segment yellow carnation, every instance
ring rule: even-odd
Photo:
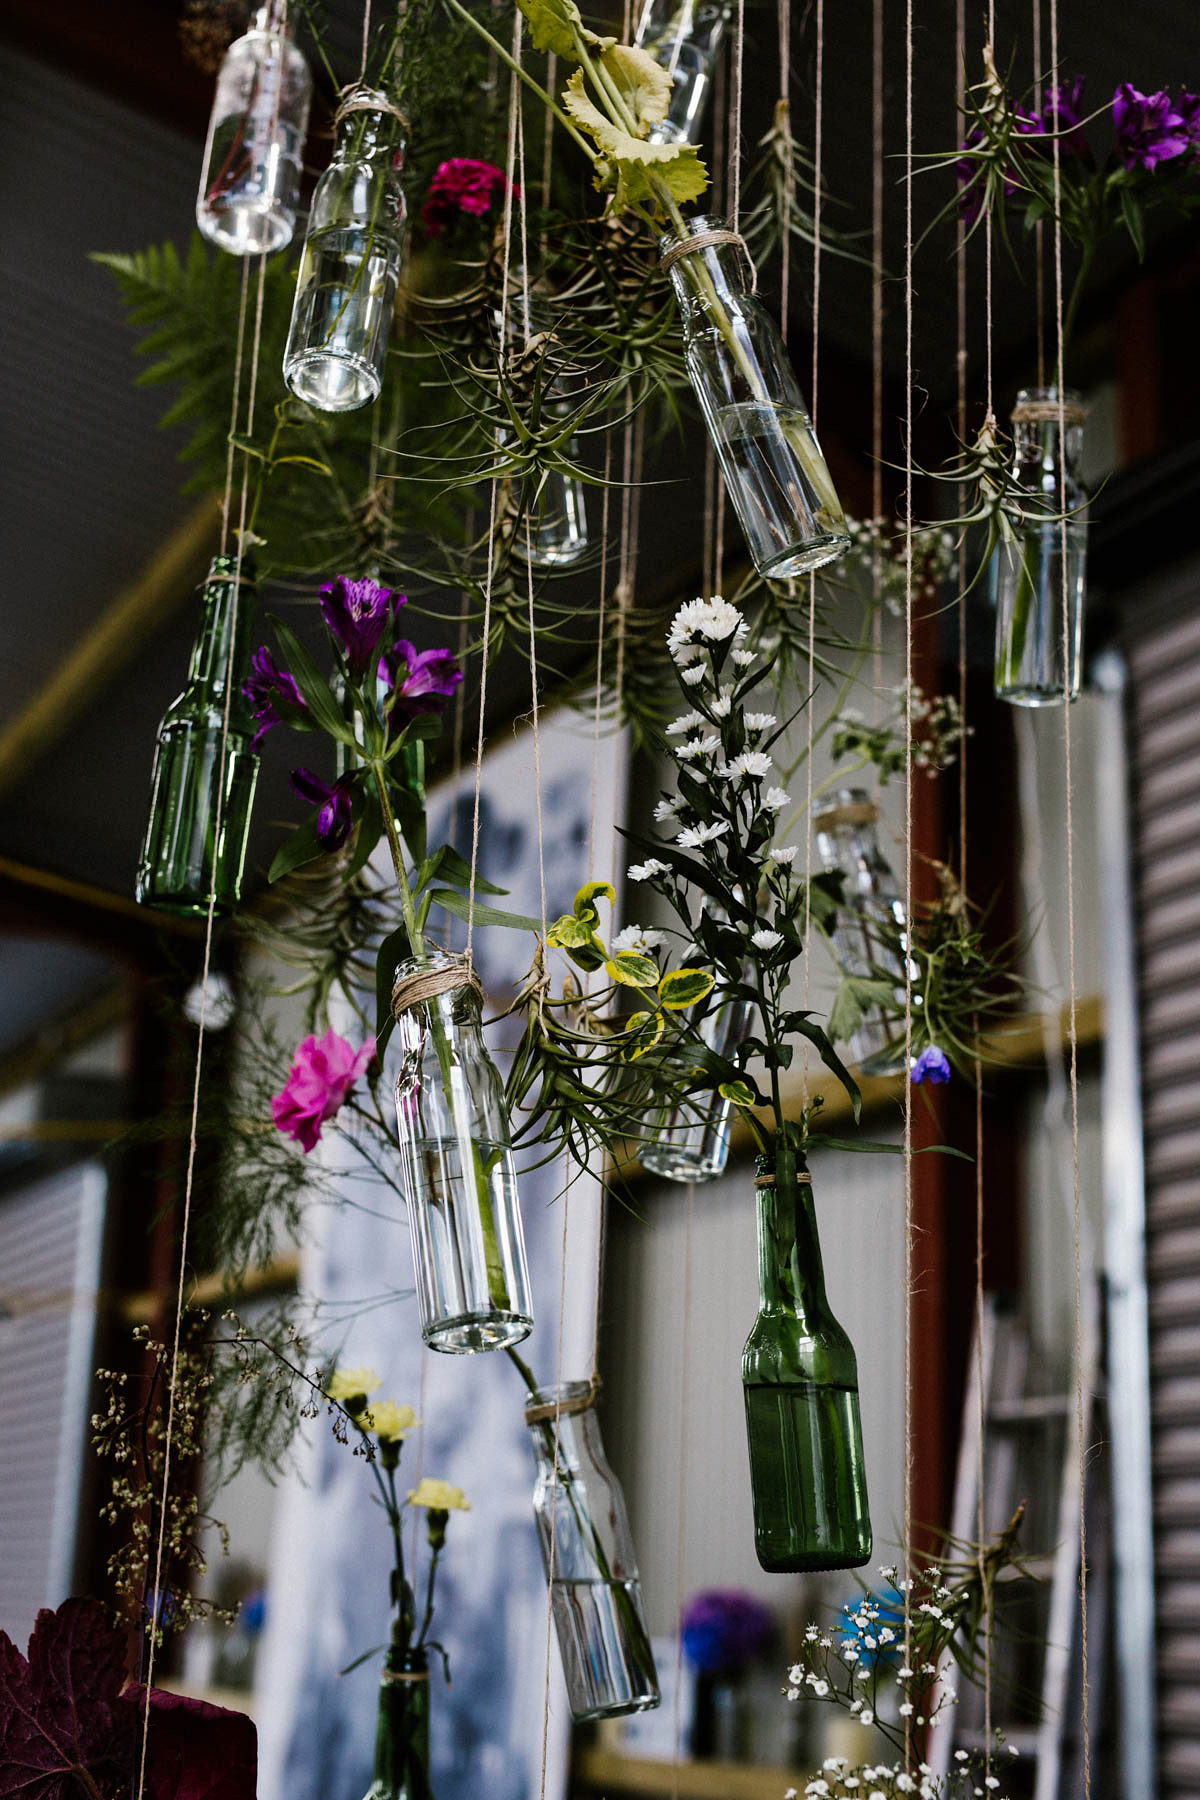
[[[393,1441],[402,1442],[408,1433],[421,1425],[411,1405],[401,1405],[391,1399],[372,1403],[367,1411],[360,1416],[359,1423],[366,1428],[375,1432],[381,1442]]]
[[[357,1368],[335,1369],[331,1375],[325,1391],[330,1400],[344,1404],[351,1413],[361,1411],[367,1396],[381,1385],[381,1379],[373,1368],[362,1367]],[[360,1405],[356,1407],[347,1403],[358,1399]]]
[[[441,1480],[423,1477],[417,1489],[408,1494],[408,1503],[435,1511],[470,1510],[470,1503],[461,1489]]]

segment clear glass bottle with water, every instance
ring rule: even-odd
[[[344,100],[339,109],[334,158],[318,183],[313,199],[284,360],[284,376],[293,393],[320,411],[340,413],[374,402],[381,389],[405,242],[406,207],[401,181],[404,153],[404,121],[385,93],[359,88]]]
[[[638,1157],[646,1171],[659,1177],[682,1182],[707,1182],[723,1174],[729,1156],[733,1104],[715,1092],[703,1094],[659,1115],[649,1126],[649,1140],[639,1148]],[[749,1030],[754,1008],[748,1001],[735,1000],[713,1009],[700,1023],[699,1030],[703,1045],[729,1059]]]
[[[507,1107],[500,1077],[483,1041],[478,987],[460,961],[430,946],[423,962],[407,961],[396,969],[396,1036],[403,1058],[395,1089],[402,1180],[407,1205],[422,1335],[432,1349],[462,1355],[516,1345],[532,1330],[533,1312]],[[420,974],[426,996],[405,1004],[404,986]]]
[[[272,0],[256,10],[249,31],[230,46],[218,76],[196,206],[196,220],[201,233],[219,249],[244,257],[279,250],[289,243],[294,233],[302,162],[313,83],[306,59],[287,34],[287,0]]]
[[[686,366],[719,459],[726,486],[759,575],[780,581],[816,568],[845,554],[851,545],[843,513],[777,325],[751,290],[740,242],[702,240],[729,232],[723,219],[698,215],[689,220],[689,239],[665,235],[660,246],[682,314]]]
[[[1077,394],[1042,387],[1020,391],[1012,416],[1014,436],[1013,481],[1021,496],[1015,541],[1001,543],[994,553],[989,572],[996,612],[995,695],[1013,704],[1037,708],[1076,698],[1080,689],[1087,546],[1087,493],[1079,471],[1086,414]]]
[[[569,567],[587,553],[589,538],[585,485],[579,477],[560,469],[549,469],[546,473],[530,504],[528,518],[518,521],[513,541],[513,554],[536,569],[551,570]],[[574,457],[579,451],[573,437],[567,445],[567,456]],[[523,504],[525,483],[520,483],[517,496],[518,503]]]
[[[660,143],[699,143],[701,136],[717,57],[731,10],[722,0],[646,0],[635,42],[673,76],[673,91],[666,119],[649,131],[649,141]]]
[[[877,832],[879,809],[863,788],[838,789],[834,803],[814,815],[813,826],[822,870],[843,876],[843,899],[831,937],[836,958],[844,975],[893,981],[902,1016],[905,980],[904,956],[897,945],[905,942],[906,912],[898,881],[879,844]],[[882,1006],[867,1009],[849,1042],[850,1059],[869,1075],[901,1068],[904,1059],[903,1016],[898,1037],[894,1023],[896,1013]]]
[[[140,852],[135,889],[138,903],[192,916],[206,915],[211,896],[217,916],[232,912],[240,900],[249,829],[260,758],[252,746],[255,724],[241,685],[249,674],[254,600],[253,564],[244,556],[239,581],[236,555],[215,556],[202,590],[201,622],[192,650],[185,687],[163,717],[157,734],[148,820]]]
[[[572,1715],[577,1722],[651,1710],[661,1701],[655,1667],[643,1613],[639,1579],[623,1494],[604,1454],[594,1403],[596,1390],[587,1380],[536,1390],[526,1410],[538,1467],[534,1498],[534,1512],[551,1594],[551,1604]]]

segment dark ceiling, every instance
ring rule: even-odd
[[[195,619],[184,598],[206,557],[199,538],[187,579],[176,579],[133,632],[116,634],[86,691],[59,706],[43,699],[36,735],[13,746],[12,733],[76,649],[194,513],[196,500],[181,498],[175,441],[157,428],[165,393],[133,385],[137,366],[110,277],[87,260],[92,249],[131,250],[189,234],[211,82],[182,61],[168,0],[4,0],[0,62],[0,248],[6,448],[3,490],[5,653],[0,660],[0,855],[129,895],[142,825],[156,721],[181,682]],[[1148,91],[1165,83],[1200,85],[1200,9],[1193,1],[1060,0],[1062,69],[1087,72],[1089,103],[1101,105],[1123,78]],[[869,228],[874,145],[871,111],[871,0],[830,0],[824,11],[824,169],[831,198],[826,217],[845,230]],[[864,506],[869,495],[871,275],[861,263],[824,258],[821,311],[822,429],[837,473]],[[886,366],[894,406],[903,372],[903,242],[904,12],[899,0],[885,0],[885,164]],[[954,0],[916,0],[914,27],[914,132],[920,152],[943,152],[956,141]],[[915,371],[931,407],[946,404],[954,385],[955,287],[944,239],[922,248],[915,281]],[[642,578],[654,585],[694,578],[700,501],[694,473],[656,492],[644,510]],[[1010,391],[1028,371],[1035,309],[1031,292],[998,256],[993,334],[998,383]],[[777,90],[774,10],[748,0],[745,68],[746,154],[769,121]],[[796,6],[793,103],[798,135],[811,131],[815,6]],[[998,57],[1031,74],[1031,0],[998,0]],[[269,744],[256,852],[261,862],[287,801],[282,747]],[[804,384],[809,385],[809,256],[796,257],[790,337]],[[970,276],[970,362],[978,374],[984,338],[981,247],[975,248]],[[918,230],[953,193],[947,175],[926,172],[917,179]],[[360,8],[342,1],[331,9],[348,46],[357,33]],[[1128,282],[1133,257],[1117,255],[1103,271],[1102,286]],[[971,8],[971,79],[978,69],[979,9]],[[14,1037],[0,1000],[0,1047]],[[1154,254],[1178,255],[1174,240]]]

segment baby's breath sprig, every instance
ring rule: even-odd
[[[894,705],[879,724],[868,724],[854,708],[843,708],[837,717],[832,744],[834,759],[852,758],[849,767],[839,767],[833,779],[841,787],[858,771],[873,765],[882,784],[911,765],[922,770],[931,778],[955,765],[963,738],[972,734],[974,727],[965,726],[957,697],[950,694],[928,697],[919,685],[902,683],[893,691]],[[913,727],[912,739],[907,736],[910,716]]]

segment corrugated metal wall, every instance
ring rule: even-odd
[[[1138,916],[1145,1137],[1158,1646],[1160,1794],[1200,1797],[1200,613],[1199,609],[1150,631],[1129,649],[1135,904]],[[1200,601],[1200,571],[1193,590]]]

